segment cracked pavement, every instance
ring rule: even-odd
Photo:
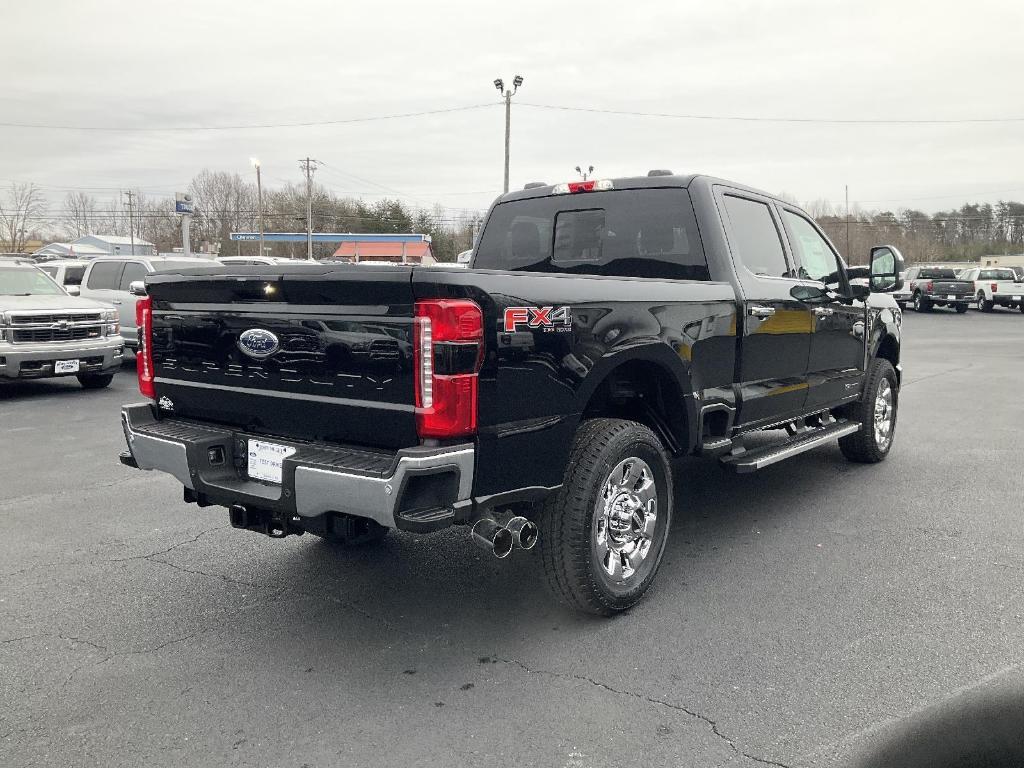
[[[229,528],[224,510],[185,505],[173,478],[122,468],[118,406],[138,399],[130,366],[108,391],[84,392],[73,380],[0,385],[0,435],[0,478],[0,763],[21,766],[240,766],[431,765],[599,767],[632,764],[713,766],[842,766],[895,722],[984,681],[1024,678],[1024,530],[1019,520],[1023,406],[1019,392],[1024,320],[1019,313],[906,316],[905,377],[897,439],[890,460],[874,468],[850,465],[830,446],[751,475],[735,476],[704,460],[678,462],[676,523],[658,582],[644,603],[610,621],[565,613],[543,591],[537,554],[517,552],[507,563],[484,556],[460,529],[430,536],[392,535],[377,549],[345,552],[306,536],[277,541]]]

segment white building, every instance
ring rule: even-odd
[[[36,257],[43,256],[78,259],[89,259],[103,256],[120,255],[124,256],[133,255],[143,256],[156,254],[156,250],[153,244],[138,238],[134,239],[134,252],[131,238],[111,235],[86,235],[70,243],[60,242],[51,243],[36,251],[32,255]]]
[[[108,255],[119,255],[124,256],[129,255],[146,256],[155,254],[155,248],[153,244],[138,238],[134,238],[134,251],[131,237],[104,235],[86,235],[75,240],[73,244],[77,249],[81,244],[101,249]]]
[[[109,251],[92,245],[58,242],[53,242],[32,253],[33,257],[44,257],[70,259],[89,259],[109,255]]]

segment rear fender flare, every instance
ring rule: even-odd
[[[686,361],[672,351],[664,342],[660,341],[633,345],[609,353],[599,360],[580,384],[576,393],[576,427],[595,393],[615,371],[631,363],[640,362],[652,364],[662,371],[677,389],[683,403],[686,423],[685,434],[673,434],[684,454],[692,451],[696,447],[698,420],[697,405],[690,370]]]

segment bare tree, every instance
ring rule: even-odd
[[[45,215],[47,206],[40,189],[31,183],[10,183],[5,201],[0,202],[0,234],[5,238],[5,247],[14,252],[20,252],[24,249],[31,227],[36,226]]]
[[[63,213],[61,221],[69,238],[74,239],[93,233],[97,222],[97,202],[95,197],[84,192],[71,192],[66,195],[63,204]]]

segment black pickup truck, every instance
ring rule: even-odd
[[[766,194],[715,178],[654,172],[644,177],[530,186],[499,198],[489,213],[470,268],[344,265],[249,267],[152,275],[139,306],[139,384],[147,402],[124,407],[121,418],[129,449],[120,458],[128,466],[167,471],[182,483],[186,502],[228,506],[231,524],[277,537],[308,532],[341,544],[372,543],[392,528],[425,534],[457,523],[469,527],[472,539],[500,557],[538,543],[546,578],[554,594],[578,609],[608,616],[637,602],[652,582],[664,552],[674,507],[671,457],[692,454],[713,458],[739,472],[753,471],[834,440],[851,461],[880,462],[892,447],[900,386],[900,311],[888,292],[898,287],[904,258],[890,245],[872,248],[869,267],[849,268],[817,225],[799,208]],[[871,287],[850,283],[866,276]]]

